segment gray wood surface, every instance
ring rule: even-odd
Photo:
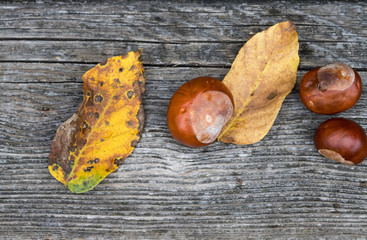
[[[316,239],[367,239],[367,162],[354,166],[346,166],[326,160],[317,153],[313,145],[313,134],[319,123],[331,117],[311,113],[302,104],[298,95],[299,82],[304,73],[314,67],[336,61],[343,61],[358,70],[365,87],[360,100],[352,109],[337,115],[355,120],[367,130],[367,13],[367,3],[363,1],[340,2],[336,1],[271,1],[262,3],[233,1],[174,2],[152,1],[57,1],[1,1],[0,7],[0,239],[96,239]],[[194,149],[183,146],[172,139],[166,126],[165,115],[170,97],[181,84],[195,77],[207,75],[223,79],[238,51],[250,36],[274,24],[286,20],[296,23],[300,44],[300,64],[296,87],[286,99],[274,124],[267,136],[261,142],[246,146],[217,143],[204,148]],[[108,57],[120,55],[143,47],[144,66],[147,80],[144,98],[146,122],[141,139],[133,153],[117,171],[111,174],[91,191],[84,194],[72,194],[49,174],[47,164],[51,141],[58,126],[75,112],[82,99],[82,74]]]

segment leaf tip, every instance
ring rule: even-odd
[[[277,26],[277,25],[281,26],[284,31],[292,31],[296,29],[296,25],[291,21],[286,21],[279,23],[273,26]]]

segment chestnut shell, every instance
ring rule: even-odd
[[[195,99],[201,94],[211,91],[215,91],[223,93],[228,96],[233,106],[234,106],[234,102],[233,97],[229,89],[218,79],[211,77],[204,76],[206,77],[201,77],[195,78],[185,83],[175,92],[170,101],[167,111],[167,124],[172,136],[178,141],[183,144],[187,146],[194,147],[199,147],[208,145],[213,142],[206,143],[200,142],[195,135],[190,115],[190,110],[192,106]]]
[[[339,113],[344,111],[354,106],[360,97],[362,90],[362,84],[360,76],[357,72],[346,65],[341,63],[335,63],[324,66],[337,65],[342,65],[347,66],[350,70],[354,72],[355,77],[353,83],[348,87],[344,89],[336,90],[337,86],[333,89],[332,85],[336,86],[335,85],[341,81],[335,80],[336,76],[331,74],[326,74],[324,82],[328,82],[328,87],[323,87],[318,78],[318,72],[321,67],[316,68],[306,73],[303,77],[300,83],[300,96],[303,103],[307,108],[313,112],[320,114],[325,114],[329,115]]]
[[[317,150],[324,156],[329,159],[337,161],[347,165],[357,164],[363,161],[367,156],[367,137],[365,132],[361,126],[354,121],[343,118],[334,118],[326,121],[321,124],[316,131],[314,137],[314,143]]]

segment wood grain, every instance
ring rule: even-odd
[[[190,2],[103,1],[80,2],[72,1],[12,2],[0,2],[0,108],[0,239],[68,239],[72,238],[103,239],[364,239],[367,234],[367,165],[346,166],[323,159],[314,149],[312,136],[319,123],[331,117],[311,113],[302,104],[298,96],[299,80],[308,69],[334,61],[343,61],[356,68],[362,77],[363,85],[367,85],[367,24],[367,5],[364,1],[342,2],[287,2],[241,3],[236,1]],[[261,142],[247,146],[240,146],[218,143],[199,149],[185,147],[173,140],[166,126],[165,115],[170,97],[181,84],[194,77],[208,75],[223,79],[239,49],[250,36],[276,23],[287,19],[295,22],[300,39],[300,67],[296,87],[286,99],[270,132]],[[142,47],[147,84],[144,99],[146,122],[141,139],[133,153],[118,170],[110,175],[92,191],[77,195],[71,193],[48,174],[47,163],[51,141],[58,126],[75,112],[82,99],[82,74],[104,59]],[[361,100],[352,109],[337,115],[355,120],[367,130],[367,90],[363,89]]]

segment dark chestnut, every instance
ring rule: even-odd
[[[316,148],[320,154],[327,158],[341,163],[350,165],[359,163],[363,161],[367,156],[367,137],[365,132],[361,126],[355,122],[347,119],[341,118],[334,118],[326,121],[321,124],[316,131],[314,138],[314,143]]]
[[[346,64],[342,63],[332,63],[334,64],[329,64],[323,67],[316,68],[306,73],[303,77],[300,83],[300,96],[302,101],[307,108],[315,113],[324,114],[334,114],[345,111],[355,105],[361,95],[362,87],[361,79],[358,73]]]
[[[185,145],[193,147],[198,147],[208,145],[216,140],[221,131],[222,127],[228,122],[233,113],[234,107],[233,97],[229,89],[218,79],[211,77],[200,77],[190,80],[184,84],[175,92],[170,101],[167,112],[167,123],[172,136],[178,141]]]

